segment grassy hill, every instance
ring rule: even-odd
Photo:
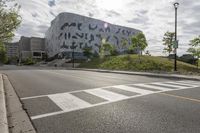
[[[140,61],[138,55],[120,55],[118,56],[112,56],[106,57],[103,59],[95,58],[93,59],[89,62],[82,63],[79,67],[82,68],[91,68],[100,69],[119,70],[138,71],[159,72],[173,72],[174,60],[170,60],[166,58],[149,56],[141,56]],[[200,69],[197,69],[197,67],[193,65],[188,64],[183,62],[178,61],[177,64],[178,72],[184,74],[190,73],[191,74],[193,73],[200,74]]]

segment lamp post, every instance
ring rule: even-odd
[[[175,4],[174,2],[175,14],[175,44],[174,49],[175,47],[174,52],[175,52],[174,57],[174,71],[177,71],[177,49],[178,45],[177,36],[177,10],[179,6],[179,4],[177,1]]]

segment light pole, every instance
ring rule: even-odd
[[[174,52],[175,52],[174,57],[174,71],[177,71],[177,48],[178,44],[177,37],[177,10],[179,6],[179,4],[177,1],[175,4],[174,2],[175,14],[175,44],[174,49],[175,47]]]

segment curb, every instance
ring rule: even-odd
[[[7,110],[7,114],[8,118],[7,120],[9,124],[9,131],[13,133],[36,133],[36,131],[32,122],[26,111],[23,107],[23,105],[20,100],[11,83],[6,75],[1,75],[3,76],[4,86],[6,94]]]
[[[4,90],[3,79],[2,74],[0,74],[0,129],[1,133],[9,133],[8,127],[7,112],[6,107],[5,94]]]
[[[78,70],[89,71],[96,72],[107,73],[111,73],[124,74],[131,75],[146,76],[150,77],[165,78],[179,79],[190,80],[195,80],[200,81],[200,76],[193,76],[187,75],[171,74],[162,74],[156,73],[142,72],[138,72],[122,71],[111,70],[95,69],[79,68],[75,68],[71,70]]]

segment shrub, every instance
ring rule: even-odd
[[[36,63],[32,58],[27,58],[26,60],[22,62],[24,65],[32,65]]]

